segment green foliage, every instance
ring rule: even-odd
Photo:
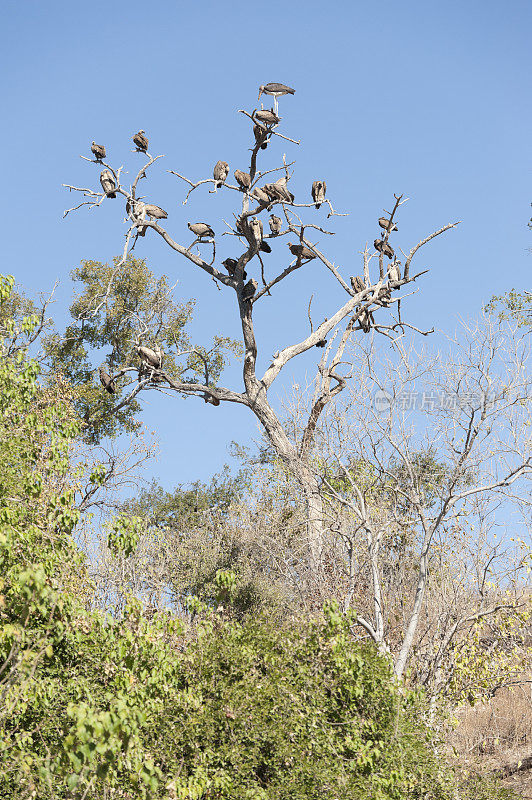
[[[501,320],[513,320],[517,322],[519,326],[530,326],[532,323],[532,293],[525,291],[519,291],[513,289],[502,295],[493,296],[489,304],[485,308],[485,312],[492,313],[498,312],[498,318]]]

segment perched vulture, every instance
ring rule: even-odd
[[[279,123],[281,118],[276,115],[273,110],[262,109],[257,111],[256,111],[254,115],[256,119],[268,125],[275,125]]]
[[[192,223],[188,223],[188,227],[192,233],[194,233],[199,239],[206,237],[214,238],[215,234],[211,227],[206,223],[202,222]]]
[[[116,393],[116,386],[114,380],[110,376],[104,369],[103,366],[100,366],[99,371],[100,380],[103,387],[108,393],[112,394]]]
[[[362,311],[362,312],[358,319],[358,321],[362,329],[365,333],[369,332],[374,321],[373,318],[373,314],[366,309]],[[360,305],[356,310],[358,314],[360,309]]]
[[[100,161],[106,157],[106,150],[104,146],[96,144],[95,141],[92,141],[91,150],[96,159],[96,160]]]
[[[241,189],[245,191],[250,188],[251,182],[251,178],[249,174],[238,169],[234,171],[234,176]]]
[[[167,219],[168,215],[166,211],[156,205],[147,203],[145,205],[145,209],[146,213],[150,218],[155,219]]]
[[[108,170],[103,170],[100,175],[100,182],[103,190],[108,198],[116,198],[116,183],[112,173]]]
[[[388,266],[388,273],[390,280],[395,281],[401,281],[400,262],[395,260]]]
[[[293,255],[299,258],[309,260],[316,258],[316,254],[314,252],[304,245],[300,244],[286,243]]]
[[[263,225],[261,220],[255,217],[250,220],[249,227],[253,239],[258,247],[262,243],[263,235]]]
[[[280,232],[282,225],[282,221],[277,215],[271,214],[269,221],[269,225],[272,235],[277,236]]]
[[[222,186],[226,179],[229,173],[229,166],[227,162],[219,160],[215,165],[213,171],[213,176],[216,182],[216,187],[218,188]]]
[[[356,293],[363,292],[366,287],[362,280],[359,276],[355,276],[350,278],[351,285],[353,289]]]
[[[382,240],[374,240],[374,246],[376,250],[391,259],[394,257],[394,251],[392,247],[386,241],[386,243]]]
[[[161,367],[163,359],[164,354],[162,350],[158,344],[156,344],[153,349],[155,353],[159,360],[159,367]]]
[[[286,177],[283,177],[274,183],[264,185],[263,189],[272,200],[279,200],[283,202],[294,202],[294,196],[287,188],[287,181]]]
[[[242,291],[242,300],[250,300],[256,292],[258,285],[257,281],[254,279],[250,279],[245,285]]]
[[[263,252],[270,253],[272,252],[271,247],[266,241],[262,241],[259,246],[259,250]]]
[[[397,231],[398,229],[397,225],[385,217],[381,217],[378,221],[379,226],[383,229],[387,231]]]
[[[326,185],[325,181],[317,180],[313,182],[311,192],[313,200],[314,200],[316,209],[319,209],[325,198],[326,190]]]
[[[232,258],[226,258],[222,263],[231,277],[234,276],[238,263],[236,259]],[[246,272],[244,270],[242,277],[243,280],[246,280],[247,276]]]
[[[253,130],[254,136],[257,144],[260,144],[261,149],[266,150],[268,142],[267,141],[267,131],[259,125],[255,124]]]
[[[214,396],[206,393],[205,392],[202,396],[205,402],[206,403],[211,404],[215,406],[219,406],[220,404],[220,400]]]
[[[137,346],[136,349],[137,354],[142,362],[154,368],[159,368],[161,364],[161,359],[162,353],[158,347],[158,353],[155,350],[145,346]]]
[[[148,140],[145,135],[145,131],[141,129],[132,137],[134,143],[139,151],[146,152],[148,148]]]
[[[267,83],[269,84],[259,86],[259,92],[258,99],[260,99],[261,95],[264,94],[272,96],[276,98],[285,95],[289,94],[294,95],[296,90],[290,87],[280,83]]]
[[[255,199],[261,204],[266,205],[270,203],[270,199],[267,193],[263,189],[259,187],[255,187],[251,192],[251,196]]]

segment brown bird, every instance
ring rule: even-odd
[[[146,213],[150,218],[155,219],[167,219],[168,215],[166,211],[156,205],[147,203],[149,204],[145,204],[145,209]]]
[[[299,258],[310,260],[316,258],[316,254],[314,252],[304,245],[300,244],[286,243],[293,255]]]
[[[400,262],[395,259],[388,267],[388,273],[390,280],[395,281],[401,281]]]
[[[326,190],[326,185],[325,181],[317,180],[313,182],[311,192],[313,200],[314,200],[316,209],[319,209],[325,198]]]
[[[266,130],[259,125],[255,124],[253,130],[254,136],[257,144],[260,144],[261,149],[266,150],[268,142],[267,141],[268,134]]]
[[[281,119],[273,110],[261,109],[262,110],[255,111],[254,115],[256,119],[268,125],[275,125],[279,123]]]
[[[205,392],[202,396],[205,402],[206,403],[211,404],[215,406],[219,406],[220,404],[220,400],[214,396],[206,393]]]
[[[272,235],[277,236],[280,232],[282,225],[282,221],[277,215],[271,214],[269,221],[269,225]]]
[[[257,281],[254,279],[250,279],[245,285],[242,291],[242,300],[250,300],[256,292],[258,285]]]
[[[214,238],[215,234],[211,227],[207,223],[201,222],[196,223],[188,223],[188,227],[199,239],[206,237]]]
[[[272,200],[279,200],[283,202],[294,202],[294,196],[287,188],[287,180],[284,176],[274,183],[264,185],[263,189]]]
[[[250,195],[255,198],[260,204],[266,205],[270,203],[270,199],[268,195],[262,188],[258,187],[254,187]]]
[[[104,146],[96,144],[95,141],[92,141],[91,150],[97,161],[100,161],[106,157],[106,150]]]
[[[264,94],[272,96],[275,98],[285,95],[289,94],[294,95],[296,90],[290,87],[280,83],[267,83],[269,84],[259,86],[259,92],[258,99],[260,99],[261,95]]]
[[[161,363],[161,350],[158,354],[155,350],[145,346],[136,346],[136,350],[137,354],[143,363],[154,368],[159,368]]]
[[[134,143],[139,151],[146,152],[148,148],[148,140],[145,135],[145,131],[141,129],[132,137]]]
[[[373,314],[366,309],[362,311],[362,312],[358,318],[358,321],[362,330],[366,333],[370,332],[371,327],[374,323]],[[356,309],[357,314],[359,312],[361,307],[359,305]]]
[[[388,231],[397,231],[398,229],[397,225],[389,220],[389,219],[385,217],[381,217],[378,219],[378,223],[381,228]]]
[[[101,383],[103,387],[108,393],[112,394],[116,393],[116,386],[114,381],[106,371],[102,365],[99,369],[99,375]]]
[[[249,174],[238,169],[234,171],[234,176],[241,189],[245,191],[250,188],[251,182],[251,178]]]
[[[220,188],[225,181],[229,173],[229,166],[227,162],[219,160],[215,165],[213,171],[213,176],[216,182],[216,187]]]
[[[263,236],[263,225],[261,220],[255,217],[250,220],[249,227],[253,241],[257,244],[258,248],[262,242]]]
[[[234,276],[238,263],[236,259],[232,258],[226,258],[222,263],[225,267],[228,273],[231,277]],[[246,280],[247,276],[246,272],[244,271],[242,276],[242,280]]]
[[[116,196],[115,189],[116,191],[116,183],[112,173],[108,170],[103,170],[100,175],[100,182],[103,190],[108,198],[114,199]]]
[[[129,198],[126,203],[126,212],[129,217],[133,219],[133,221],[137,222],[137,235],[143,237],[144,237],[149,226],[139,224],[139,220],[144,220],[146,213],[146,205],[141,201],[133,200],[133,204]]]
[[[350,278],[351,285],[353,289],[356,293],[362,292],[366,288],[364,283],[359,276],[355,276]]]
[[[272,252],[270,245],[265,241],[262,241],[259,246],[259,250],[263,252],[270,253]]]
[[[374,246],[376,250],[391,259],[393,258],[395,254],[393,249],[388,243],[381,240],[374,240]]]

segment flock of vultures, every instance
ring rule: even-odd
[[[273,97],[275,108],[255,110],[252,115],[253,131],[257,148],[266,149],[274,128],[280,121],[278,114],[278,97],[296,94],[294,89],[281,83],[269,83],[259,87],[259,100],[262,94]],[[274,182],[251,188],[253,180],[249,173],[236,169],[233,174],[240,190],[259,203],[256,213],[260,213],[272,203],[294,203],[294,195],[288,188],[288,177],[284,176]],[[127,198],[126,213],[136,224],[138,236],[144,236],[149,226],[142,223],[148,218],[152,221],[167,219],[168,213],[159,206],[139,200]],[[271,253],[271,247],[264,238],[263,223],[257,216],[250,218],[245,214],[235,222],[237,234],[244,237],[256,251]],[[386,217],[380,217],[378,223],[383,232],[383,237],[374,240],[375,249],[392,262],[388,268],[388,277],[393,281],[401,280],[400,265],[388,240],[390,233],[397,230],[397,225]],[[140,361],[139,375],[148,372],[152,379],[156,379],[156,372],[162,368],[163,352],[157,344],[152,348],[138,344],[135,349]],[[197,239],[191,244],[212,242],[216,236],[212,228],[207,222],[189,222],[188,227]],[[117,196],[116,175],[107,167],[100,173],[100,182],[106,198],[113,199]],[[287,247],[300,264],[316,258],[316,253],[306,245],[288,242]],[[220,159],[214,166],[212,179],[216,190],[225,184],[230,172],[229,163]],[[326,183],[322,180],[316,180],[312,183],[311,194],[316,210],[326,201]],[[140,130],[131,137],[138,153],[148,154],[149,142],[144,130]],[[110,376],[103,365],[99,369],[101,384],[110,395],[116,392],[115,379]],[[279,236],[282,228],[282,220],[272,212],[269,219],[270,238]],[[247,301],[252,299],[258,287],[258,282],[251,278],[242,289],[242,300]],[[373,317],[371,311],[363,310],[358,320],[363,332],[369,332],[373,324]],[[91,150],[97,162],[102,163],[106,156],[106,148],[92,141]],[[227,257],[222,263],[231,278],[238,272],[238,260]],[[354,292],[361,292],[367,287],[359,276],[350,279]],[[240,279],[245,282],[248,274],[242,269]],[[316,346],[324,348],[326,341],[321,339]],[[382,304],[387,305],[385,296]]]

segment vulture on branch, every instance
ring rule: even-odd
[[[254,279],[250,279],[245,285],[242,291],[242,299],[247,301],[251,299],[254,295],[257,289],[258,285],[257,281]]]
[[[381,217],[378,221],[379,226],[383,229],[390,232],[393,231],[397,231],[398,229],[397,225],[389,220],[389,219],[385,217]]]
[[[294,89],[281,83],[267,83],[269,84],[259,86],[259,92],[258,99],[260,99],[261,95],[264,94],[272,96],[275,98],[289,94],[294,95],[295,91]]]
[[[219,160],[215,165],[213,171],[213,176],[216,182],[216,187],[220,188],[225,181],[229,173],[229,166],[227,162]]]
[[[326,185],[325,181],[317,180],[313,182],[311,192],[313,200],[314,200],[316,209],[319,209],[325,198],[326,190]]]
[[[316,258],[316,254],[314,252],[304,245],[300,244],[286,243],[292,254],[298,258],[309,260]]]
[[[211,404],[215,406],[219,406],[220,404],[220,400],[214,396],[206,393],[205,392],[202,396],[205,402],[206,403]]]
[[[266,241],[262,241],[259,247],[259,250],[263,252],[270,253],[272,252],[271,247]]]
[[[97,161],[100,161],[106,157],[106,150],[104,146],[96,144],[95,141],[92,141],[91,150]]]
[[[400,262],[395,260],[388,266],[388,273],[390,280],[395,281],[401,281]]]
[[[270,199],[268,195],[262,188],[258,187],[254,187],[251,193],[251,196],[264,206],[270,203]]]
[[[366,287],[362,280],[359,276],[355,276],[350,278],[351,285],[355,293],[359,293],[363,291]]]
[[[134,143],[139,151],[143,152],[147,152],[148,146],[148,140],[145,135],[145,131],[141,129],[132,138]]]
[[[279,200],[283,202],[294,202],[294,196],[287,188],[287,180],[285,176],[274,183],[264,185],[263,189],[272,200]]]
[[[259,125],[255,124],[253,130],[254,135],[256,143],[260,145],[261,149],[265,150],[267,147],[267,131]]]
[[[116,196],[115,189],[116,191],[116,183],[112,173],[108,170],[103,170],[100,175],[100,182],[103,190],[108,198],[114,199]]]
[[[366,309],[363,310],[358,319],[360,326],[365,333],[369,332],[374,321],[372,312],[371,312]],[[359,305],[356,310],[357,314],[360,309]]]
[[[275,125],[279,123],[281,119],[277,115],[273,110],[263,109],[256,111],[254,115],[256,119],[268,125]]]
[[[101,383],[103,387],[108,393],[112,394],[116,393],[116,386],[114,381],[106,371],[102,365],[99,369],[99,375]]]
[[[374,246],[376,250],[391,259],[394,257],[394,251],[392,247],[388,243],[381,240],[374,240]]]
[[[277,215],[271,214],[269,221],[269,225],[272,235],[277,236],[280,232],[282,225],[282,221]]]
[[[211,227],[206,223],[202,222],[192,223],[188,223],[188,227],[192,233],[194,233],[197,237],[201,239],[207,237],[214,238],[215,234]]]
[[[137,354],[143,363],[154,368],[159,368],[161,363],[161,357],[162,353],[158,347],[158,352],[148,347],[144,346],[138,346],[134,349],[136,349]]]
[[[230,276],[233,277],[235,273],[238,263],[236,259],[232,258],[226,258],[222,263],[225,268]],[[243,280],[246,280],[247,276],[246,272],[244,270],[242,277]]]
[[[251,219],[249,226],[251,233],[253,239],[259,248],[263,239],[263,225],[261,220],[255,217]]]
[[[145,203],[145,209],[146,213],[150,218],[155,219],[167,219],[168,215],[166,211],[156,205]]]
[[[251,184],[251,178],[249,174],[238,169],[234,171],[234,176],[241,189],[245,191],[249,189]]]

